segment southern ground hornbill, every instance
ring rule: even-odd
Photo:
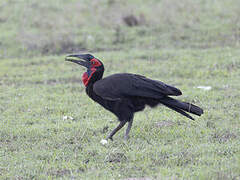
[[[127,140],[133,121],[134,113],[140,111],[144,109],[146,105],[153,107],[157,106],[158,104],[162,104],[175,111],[193,120],[194,120],[187,112],[200,116],[200,115],[204,113],[202,109],[190,103],[184,102],[174,99],[168,96],[178,96],[182,94],[180,90],[172,86],[166,84],[160,81],[149,79],[141,75],[125,73],[116,74],[103,78],[104,69],[104,65],[101,61],[90,54],[76,54],[67,56],[65,60],[73,62],[78,64],[87,68],[87,72],[84,72],[82,76],[82,80],[86,88],[86,92],[89,97],[117,116],[120,122],[118,126],[111,132],[107,138],[112,140],[113,136],[117,132],[128,122],[128,126],[126,130],[125,137]]]

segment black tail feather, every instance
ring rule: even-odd
[[[191,119],[194,119],[191,116],[186,113],[187,112],[194,114],[200,116],[203,114],[203,110],[199,107],[190,103],[182,102],[178,100],[174,99],[170,97],[166,97],[162,99],[160,99],[160,101],[161,103],[170,108],[174,110]],[[184,112],[185,110],[186,112]]]
[[[194,120],[194,118],[182,110],[175,107],[172,107],[169,105],[164,104],[164,105],[177,112],[183,115],[192,120]]]

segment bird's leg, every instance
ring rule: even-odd
[[[112,138],[115,134],[117,132],[125,125],[127,121],[120,121],[119,125],[111,132],[107,138],[107,141],[109,139],[114,140]]]
[[[133,121],[133,119],[132,119],[128,122],[128,126],[126,130],[125,136],[125,140],[129,139],[129,133],[131,129]]]

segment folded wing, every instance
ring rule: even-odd
[[[180,90],[172,86],[166,84],[160,81],[149,79],[143,76],[138,75],[134,74],[129,74],[126,73],[122,74],[115,74],[107,77],[94,83],[93,89],[95,93],[103,98],[111,100],[115,100],[120,99],[125,97],[129,97],[133,96],[150,98],[159,99],[169,95],[176,96],[180,95],[182,94]]]

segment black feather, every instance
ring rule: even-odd
[[[119,74],[115,74],[102,79],[104,71],[104,67],[101,61],[98,61],[101,65],[94,68],[94,74],[88,74],[88,84],[86,84],[86,92],[90,98],[117,116],[120,122],[117,128],[112,131],[108,137],[108,139],[112,139],[113,135],[119,130],[128,122],[129,122],[125,137],[127,136],[131,128],[134,115],[134,113],[140,111],[144,110],[145,106],[155,107],[159,104],[162,104],[175,111],[190,119],[194,120],[195,119],[186,112],[188,112],[199,116],[203,114],[203,110],[199,107],[190,103],[184,102],[174,99],[168,96],[178,96],[182,94],[180,90],[175,87],[166,84],[160,81],[150,79],[140,75],[125,73]],[[86,59],[86,55],[82,55],[71,55],[71,57],[82,57]],[[90,59],[89,62],[94,57],[91,55],[87,55]],[[89,66],[84,66],[90,68],[90,63]],[[96,57],[94,60],[97,61]]]

